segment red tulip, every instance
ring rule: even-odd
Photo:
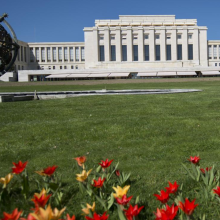
[[[66,216],[66,220],[75,220],[75,216],[74,214],[71,218],[68,213]]]
[[[43,194],[39,197],[35,195],[34,194],[34,198],[32,200],[35,204],[36,205],[39,207],[40,207],[44,208],[49,199],[52,194],[47,195]]]
[[[179,186],[176,182],[176,180],[173,185],[172,183],[168,181],[169,185],[169,187],[164,187],[167,189],[167,193],[170,193],[175,194],[177,191]]]
[[[28,214],[27,218],[20,218],[20,220],[36,220],[34,216],[33,217],[31,213],[29,214]]]
[[[107,158],[105,161],[101,160],[103,162],[98,164],[102,166],[102,168],[106,168],[110,166],[113,160],[110,160],[110,162]]]
[[[155,194],[153,195],[158,198],[156,199],[158,200],[162,203],[164,204],[165,202],[166,204],[169,199],[169,192],[165,192],[164,190],[161,190],[161,195]]]
[[[53,175],[53,174],[58,166],[53,165],[52,167],[48,167],[42,170],[44,171],[42,173],[49,176]]]
[[[21,210],[19,213],[17,208],[15,209],[14,210],[11,214],[9,214],[5,212],[3,212],[4,218],[1,219],[4,220],[18,220],[22,212]]]
[[[99,215],[95,213],[93,214],[93,218],[86,216],[84,217],[88,220],[107,220],[109,216],[108,214],[107,216],[105,211],[103,215]]]
[[[157,213],[155,213],[156,217],[156,219],[154,220],[172,220],[174,219],[176,215],[178,210],[178,206],[174,206],[174,203],[170,208],[166,203],[166,209],[157,209]]]
[[[116,176],[120,177],[118,176],[120,176],[120,171],[118,170],[115,171]]]
[[[95,179],[93,180],[94,184],[91,185],[95,187],[97,188],[101,188],[102,187],[104,182],[106,179],[105,177],[102,181],[101,177],[99,177],[97,182]]]
[[[190,159],[188,159],[191,163],[196,164],[198,164],[200,159],[200,157],[198,156],[193,156],[195,157],[190,156]]]
[[[82,166],[86,161],[86,157],[85,156],[82,156],[74,158],[77,162],[79,166]]]
[[[125,215],[127,218],[127,220],[133,220],[133,217],[137,216],[144,207],[145,206],[141,206],[139,209],[138,206],[139,205],[135,205],[133,208],[131,204],[130,204],[128,209],[127,210],[123,210],[125,211]]]
[[[213,189],[214,193],[218,195],[220,198],[220,187],[218,186],[217,185],[217,189]]]
[[[186,197],[185,202],[186,203],[179,202],[179,208],[183,210],[183,212],[187,215],[191,215],[196,207],[198,206],[198,204],[194,204],[195,200],[195,198],[191,203]]]
[[[203,174],[205,174],[205,170],[208,172],[209,171],[213,168],[211,167],[206,167],[205,169],[201,168],[200,169]]]
[[[24,168],[25,169],[28,162],[29,161],[27,161],[23,163],[22,163],[20,160],[17,164],[13,162],[13,165],[16,167],[12,167],[12,172],[16,174],[21,174],[19,173],[23,172]]]
[[[124,206],[128,204],[132,198],[134,196],[131,196],[127,198],[126,193],[125,196],[124,194],[120,200],[120,198],[116,198],[117,203]]]

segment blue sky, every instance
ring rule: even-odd
[[[208,26],[208,40],[220,40],[220,20],[219,16],[220,8],[220,0],[0,0],[0,16],[5,12],[9,14],[9,18],[7,20],[14,29],[18,39],[27,42],[80,42],[84,41],[83,27],[93,27],[95,19],[118,19],[118,15],[176,15],[176,19],[197,19],[200,26]]]

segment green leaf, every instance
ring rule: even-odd
[[[135,204],[138,204],[139,202],[139,196],[137,196],[135,202]]]
[[[50,182],[49,184],[49,188],[53,191],[55,191],[59,188],[59,184]]]
[[[195,177],[194,176],[184,164],[182,163],[183,166],[185,170],[186,170],[193,180],[195,180]]]
[[[96,172],[99,173],[100,172],[102,167],[100,165],[96,168]]]
[[[118,215],[120,220],[126,220],[126,219],[121,209],[120,205],[117,204],[118,211]]]
[[[108,211],[114,203],[114,197],[112,192],[111,194],[108,201]]]

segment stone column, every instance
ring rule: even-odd
[[[172,61],[176,61],[177,59],[177,36],[176,27],[173,27],[171,31],[171,57]]]
[[[68,63],[70,63],[70,47],[67,47],[67,51]]]
[[[42,48],[43,47],[39,47],[39,62],[42,62],[42,55],[41,57],[42,50],[41,52]]]
[[[116,27],[116,39],[115,37],[116,43],[116,60],[117,62],[121,62],[122,55],[121,54],[122,47],[121,42],[122,41],[121,36],[121,29],[120,27]]]
[[[193,39],[193,60],[199,61],[199,32],[198,28],[195,28],[193,32],[193,37],[192,35]]]
[[[98,41],[98,29],[99,28],[95,27],[93,29],[93,36],[94,42],[93,46],[94,54],[94,62],[98,62],[99,60],[99,54],[98,50],[99,46]]]
[[[144,58],[144,46],[143,31],[143,27],[139,27],[138,30],[138,60],[139,62],[143,62]]]
[[[45,55],[45,63],[47,64],[48,63],[47,60],[48,60],[47,53],[47,47],[44,47]]]
[[[53,51],[51,46],[50,48],[50,58],[51,62],[50,60],[51,64],[53,61]],[[52,69],[52,68],[51,67],[51,69]]]
[[[133,47],[132,49],[133,45],[133,38],[132,33],[132,29],[129,25],[129,27],[127,27],[127,60],[128,62],[132,62],[133,60]]]
[[[184,27],[183,32],[182,36],[183,34],[182,39],[182,52],[183,58],[182,56],[183,60],[183,61],[187,61],[188,59],[188,37],[187,28],[185,28]]]
[[[104,48],[105,58],[105,62],[109,62],[110,60],[110,43],[109,28],[107,27],[105,27],[104,32]]]
[[[56,61],[58,64],[59,60],[58,54],[59,52],[58,47],[56,47]]]
[[[81,62],[81,46],[77,47],[79,48],[79,62]]]
[[[161,57],[161,61],[166,61],[166,39],[165,28],[163,27],[161,27],[160,42]]]
[[[149,60],[152,61],[150,62],[155,61],[155,31],[153,27],[150,27],[149,40]]]
[[[64,55],[64,46],[62,46],[62,62],[64,63],[65,62]]]

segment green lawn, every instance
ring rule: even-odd
[[[76,195],[73,200],[72,213],[81,214],[78,201],[80,197],[73,167],[74,162],[72,158],[82,155],[87,155],[88,163],[91,167],[102,159],[114,159],[115,162],[120,161],[120,169],[131,173],[132,186],[129,194],[141,195],[141,198],[149,202],[149,206],[160,205],[153,195],[166,186],[168,180],[186,184],[190,182],[181,165],[190,156],[200,155],[201,159],[201,166],[205,167],[215,165],[220,169],[220,81],[203,82],[122,84],[79,86],[49,86],[1,87],[0,92],[9,91],[27,91],[72,90],[109,89],[141,89],[180,88],[202,89],[202,92],[177,94],[130,95],[104,96],[94,96],[52,100],[5,103],[0,103],[0,176],[4,176],[9,172],[13,162],[29,160],[28,169],[29,173],[55,164],[59,166],[57,172],[62,173],[63,181],[69,185],[73,184]],[[38,177],[37,173],[33,174],[31,180]],[[201,203],[199,207],[202,211],[204,207]]]

